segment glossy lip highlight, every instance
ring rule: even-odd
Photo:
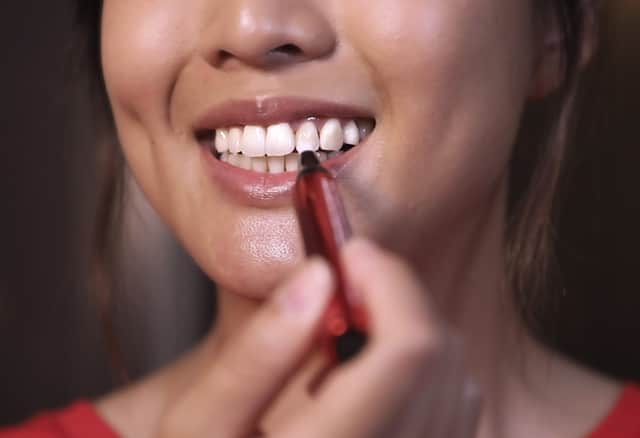
[[[376,120],[371,112],[359,107],[295,97],[275,98],[271,97],[252,100],[231,100],[215,106],[206,111],[194,125],[194,135],[197,139],[199,132],[225,127],[253,125],[264,126],[313,117],[321,117],[345,119],[367,118]],[[277,174],[264,173],[247,170],[221,161],[214,156],[209,148],[198,141],[206,171],[213,180],[236,201],[242,204],[265,208],[273,208],[291,205],[291,192],[297,176],[297,172],[288,172]],[[323,166],[338,177],[348,162],[355,158],[369,138],[365,138],[355,147],[323,162]]]

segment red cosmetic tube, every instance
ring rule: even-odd
[[[335,180],[331,173],[321,166],[315,152],[306,151],[301,154],[301,168],[294,188],[294,201],[307,255],[320,255],[328,261],[333,270],[336,281],[336,289],[325,313],[320,335],[322,345],[331,364],[342,363],[356,355],[365,345],[367,338],[367,327],[366,314],[362,306],[355,303],[353,294],[349,291],[342,266],[340,255],[340,248],[352,234]]]

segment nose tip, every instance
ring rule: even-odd
[[[215,47],[211,47],[209,59],[211,63],[218,67],[233,64],[241,64],[261,68],[277,68],[328,56],[335,49],[336,41],[335,33],[327,19],[317,9],[310,6],[306,0],[279,1],[275,0],[247,0],[243,2],[227,2],[231,5],[220,12],[216,33],[213,39]]]

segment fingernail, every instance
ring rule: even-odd
[[[306,267],[294,277],[283,295],[286,311],[298,317],[303,316],[313,316],[319,313],[324,309],[332,290],[333,276],[327,263],[320,259],[313,259],[308,262]]]

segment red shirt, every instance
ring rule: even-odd
[[[88,401],[80,401],[59,412],[44,413],[37,416],[21,425],[0,431],[0,438],[119,438],[115,431],[101,418]]]
[[[56,413],[42,414],[30,420],[22,425],[0,431],[0,438],[118,438],[117,434],[100,417],[89,402],[80,401],[63,410]],[[585,438],[640,438],[640,387],[629,385],[623,391],[619,399],[607,416],[593,432]]]
[[[617,403],[607,416],[591,434],[585,438],[640,438],[640,387],[628,385],[623,391]]]

